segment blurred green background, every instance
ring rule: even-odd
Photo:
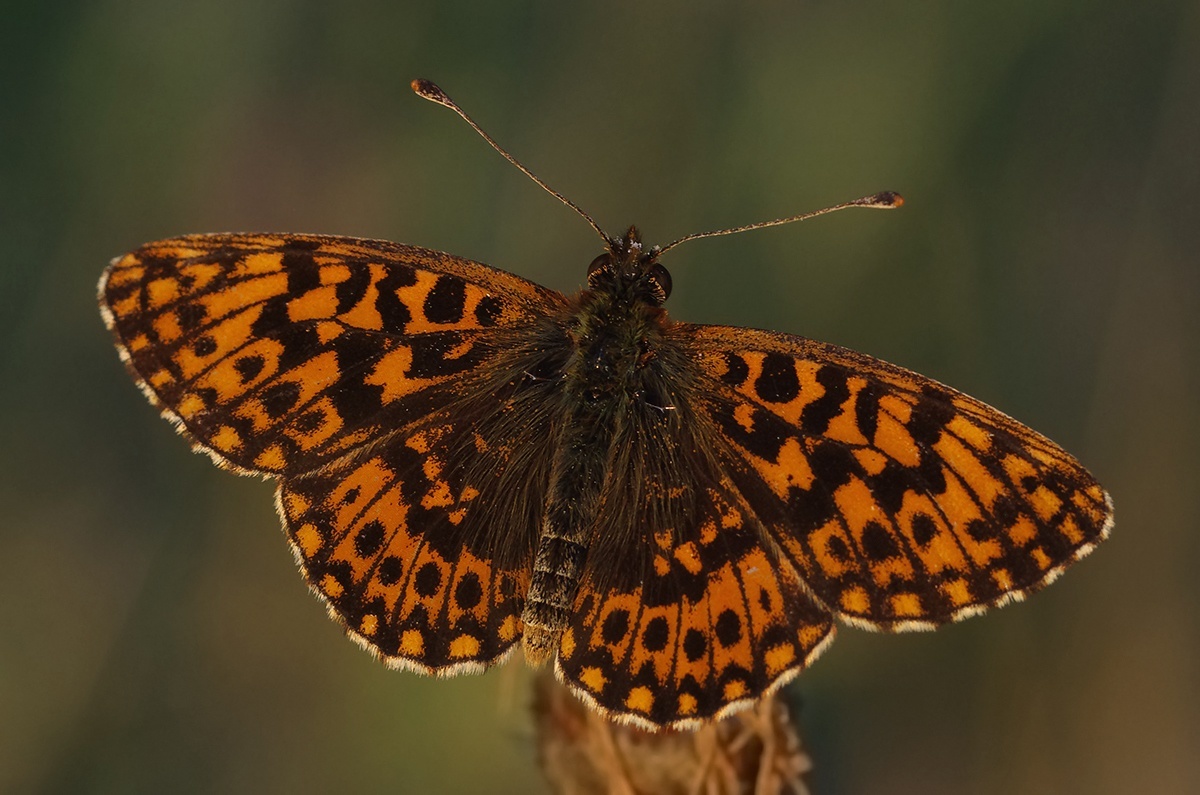
[[[385,670],[342,636],[298,576],[272,510],[270,485],[221,472],[191,452],[139,395],[120,365],[94,305],[94,285],[108,259],[147,240],[188,232],[242,230],[312,231],[387,238],[454,252],[571,291],[600,246],[588,228],[486,148],[462,122],[409,93],[413,76],[435,78],[505,145],[612,231],[637,221],[650,242],[815,208],[885,188],[902,191],[909,203],[897,213],[849,212],[796,226],[692,244],[670,255],[677,318],[785,330],[850,346],[929,374],[992,403],[1057,440],[1087,464],[1116,497],[1117,527],[1112,540],[1033,600],[930,635],[876,636],[850,629],[795,686],[820,793],[1180,793],[1200,791],[1200,61],[1200,6],[1193,2],[764,2],[758,3],[164,2],[4,2],[0,57],[0,599],[0,792],[540,792],[527,707],[528,675],[519,664],[479,677],[440,681]]]

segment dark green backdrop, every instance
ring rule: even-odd
[[[1114,539],[1033,600],[931,635],[885,637],[849,630],[795,686],[820,793],[1200,792],[1200,464],[1200,164],[1200,7],[1194,2],[768,2],[478,3],[464,2],[7,2],[0,12],[0,582],[0,790],[66,792],[268,791],[525,792],[537,787],[522,667],[445,682],[385,670],[343,638],[296,574],[263,483],[218,472],[160,421],[123,372],[94,306],[94,284],[108,259],[150,239],[188,232],[238,230],[312,231],[392,238],[486,261],[560,289],[574,289],[599,246],[588,228],[489,151],[461,122],[408,92],[413,76],[436,78],[499,139],[612,231],[637,221],[651,240],[797,212],[890,187],[909,199],[898,213],[856,213],[684,247],[669,257],[676,286],[670,309],[687,320],[770,327],[841,343],[919,370],[983,398],[1054,438],[1082,459],[1116,497]]]

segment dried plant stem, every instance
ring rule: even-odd
[[[541,766],[553,792],[562,795],[645,795],[665,793],[716,795],[751,793],[758,795],[809,795],[804,776],[813,767],[785,701],[768,697],[754,707],[694,731],[650,732],[628,725],[611,722],[584,705],[550,674],[541,672],[536,680],[533,707]]]

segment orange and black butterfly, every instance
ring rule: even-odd
[[[98,285],[102,312],[134,377],[163,415],[222,467],[278,479],[277,504],[290,544],[309,583],[355,640],[393,666],[439,674],[480,671],[521,645],[531,663],[553,660],[558,676],[603,713],[650,727],[683,727],[728,713],[779,687],[811,663],[833,640],[836,620],[874,630],[928,629],[1022,597],[1046,584],[1106,537],[1112,525],[1111,499],[1086,470],[1052,441],[978,401],[915,373],[833,345],[781,333],[676,322],[661,308],[672,288],[658,248],[645,248],[632,227],[588,267],[586,288],[569,297],[496,269],[443,253],[383,241],[296,234],[199,234],[150,243],[114,261]],[[432,84],[417,82],[418,93],[462,112]],[[851,205],[893,207],[900,198],[882,193]]]

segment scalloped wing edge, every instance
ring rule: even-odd
[[[129,254],[112,258],[97,283],[97,299],[102,320],[113,338],[122,364],[141,392],[161,417],[169,422],[177,433],[189,443],[192,452],[206,455],[221,469],[243,476],[256,476],[265,479],[276,478],[276,474],[242,467],[234,463],[215,450],[197,440],[187,428],[184,420],[163,402],[133,366],[131,355],[117,326],[115,317],[107,304],[105,293],[108,281],[116,265]]]
[[[1072,565],[1087,556],[1110,536],[1115,524],[1114,502],[1110,494],[1104,490],[1104,495],[1107,511],[1104,523],[1099,534],[1095,539],[1076,548],[1069,558],[1057,565],[1047,569],[1040,580],[1026,587],[1009,591],[988,603],[964,607],[952,613],[946,622],[909,621],[897,622],[893,624],[882,624],[834,612],[835,617],[845,625],[864,630],[891,633],[931,631],[945,625],[958,622],[1013,603],[1022,602],[1030,596],[1053,583]]]
[[[571,681],[563,671],[556,654],[554,666],[555,677],[587,706],[608,720],[653,732],[669,730],[682,730],[691,731],[727,718],[731,715],[748,709],[784,688],[826,651],[836,638],[837,626],[831,623],[827,634],[800,662],[783,670],[761,691],[754,695],[730,701],[712,715],[701,718],[686,718],[661,724],[655,723],[635,713],[609,709],[600,704],[591,694]]]
[[[317,597],[332,620],[343,629],[347,636],[370,655],[390,669],[407,671],[438,678],[447,678],[469,674],[478,674],[504,662],[513,654],[520,642],[521,635],[517,634],[511,643],[493,658],[484,661],[474,660],[453,663],[445,666],[430,666],[411,658],[400,655],[389,655],[382,653],[374,643],[351,627],[338,612],[326,594],[310,582],[305,575],[305,581],[309,591]],[[302,576],[307,570],[302,550],[287,533],[287,519],[281,496],[286,483],[281,480],[276,489],[274,499],[275,508],[280,520],[280,526],[290,549],[298,569]]]

